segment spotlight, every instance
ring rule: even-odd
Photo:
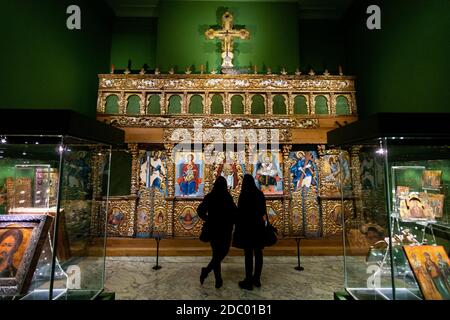
[[[375,151],[376,153],[380,155],[384,155],[386,152],[386,150],[380,147],[380,148]]]
[[[6,136],[5,138],[4,136],[0,138],[0,143],[4,144],[8,142],[7,141]]]

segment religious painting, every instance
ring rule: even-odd
[[[293,207],[292,210],[292,224],[295,225],[300,225],[302,222],[302,214],[300,208],[296,207]]]
[[[425,300],[450,300],[450,262],[444,247],[442,246],[421,245],[419,246],[402,246],[405,252],[409,263]]]
[[[184,229],[189,230],[191,230],[195,225],[198,222],[199,218],[194,207],[190,206],[185,206],[182,210],[178,218],[180,223]]]
[[[422,192],[422,197],[419,193],[411,192],[407,199],[400,200],[400,207],[399,209],[401,218],[404,220],[427,220],[434,219],[433,213],[431,209],[425,199]]]
[[[203,154],[200,152],[186,152],[182,151],[175,154],[176,175],[175,180],[176,181],[175,188],[175,197],[202,197],[204,193],[204,171]]]
[[[429,206],[430,207],[435,218],[441,218],[443,217],[444,207],[444,201],[445,197],[444,194],[434,194],[428,193],[427,197],[428,197],[427,201]]]
[[[73,151],[65,153],[64,170],[63,168],[64,178],[64,191],[66,199],[79,200],[89,198],[92,192],[91,173],[92,170],[90,164],[89,164],[91,160],[90,155],[87,151]]]
[[[119,207],[111,207],[108,213],[107,218],[107,224],[113,227],[117,227],[121,225],[120,224],[124,222],[125,215]]]
[[[149,186],[149,153],[148,151],[140,150],[139,155],[139,168],[140,166],[139,175],[139,186],[143,188],[148,188]]]
[[[441,185],[441,177],[442,171],[438,170],[424,170],[422,176],[423,189],[439,189]]]
[[[154,229],[159,230],[164,229],[164,222],[165,218],[164,217],[164,213],[165,211],[163,207],[156,207],[154,211],[154,220],[153,225],[154,223]]]
[[[282,156],[280,152],[276,151],[262,151],[257,154],[254,163],[255,163],[253,175],[256,181],[256,184],[261,191],[266,195],[283,195],[283,176],[281,166],[282,160]]]
[[[328,196],[340,196],[342,191],[345,196],[351,194],[352,188],[351,180],[350,163],[349,156],[347,152],[343,152],[338,155],[333,155],[331,154],[323,156],[322,171],[322,175],[324,176],[323,195]]]
[[[44,243],[45,237],[49,229],[53,217],[46,215],[4,215],[0,217],[0,294],[13,295],[26,293],[30,284],[32,277]]]
[[[151,151],[149,154],[150,163],[149,178],[149,187],[154,188],[161,193],[166,194],[167,178],[166,162],[166,158],[165,154],[161,151]]]
[[[396,189],[395,198],[397,206],[399,206],[402,200],[403,200],[407,199],[409,195],[410,189],[408,186],[397,186]]]
[[[88,236],[89,224],[90,224],[91,212],[92,207],[90,203],[86,201],[82,200],[65,200],[61,202],[61,206],[64,208],[67,233],[70,241],[77,240],[81,236]]]
[[[136,222],[135,220],[136,208],[136,201],[133,197],[129,199],[121,199],[109,201],[108,210],[106,216],[106,226],[108,235],[113,236],[133,236]],[[104,204],[103,204],[103,211],[105,206]]]
[[[294,191],[298,191],[304,188],[308,189],[312,186],[318,187],[318,172],[316,163],[317,157],[317,153],[314,151],[299,151],[295,152],[290,152],[289,158],[296,162],[290,167],[291,178]]]
[[[360,177],[362,188],[366,190],[371,190],[375,189],[376,185],[375,178],[376,177],[375,170],[375,165],[373,157],[372,157],[366,152],[361,152],[360,155]]]
[[[240,178],[242,178],[245,167],[239,164],[238,159],[238,154],[235,152],[217,152],[215,155],[215,165],[214,176],[215,180],[219,175],[225,178],[227,182],[228,190],[236,190],[238,186]]]

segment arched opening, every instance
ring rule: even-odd
[[[244,110],[243,97],[240,95],[233,95],[231,99],[231,114],[244,114]]]
[[[219,94],[214,94],[211,100],[211,114],[222,114],[224,113],[223,100],[222,96]]]
[[[192,96],[191,95],[189,106],[189,113],[195,114],[199,114],[203,113],[203,97],[197,94],[196,94]]]
[[[294,114],[308,114],[308,110],[306,97],[302,95],[296,95],[294,99]]]
[[[261,94],[257,94],[252,97],[251,114],[265,114],[265,108],[264,99]]]
[[[113,94],[108,96],[107,96],[106,100],[105,109],[105,113],[110,114],[118,114],[119,112],[119,105],[118,101],[119,99],[117,95]]]
[[[169,97],[168,114],[177,114],[181,113],[181,97],[178,95],[173,95]]]
[[[127,101],[126,114],[132,115],[139,114],[140,114],[140,97],[137,95],[132,95],[128,97]]]
[[[341,95],[336,98],[336,114],[339,115],[347,115],[351,113],[350,110],[349,104],[348,103],[348,99],[344,96]]]
[[[320,95],[315,97],[315,114],[329,114],[328,109],[328,103],[326,97],[322,95]]]
[[[147,114],[159,114],[161,113],[160,100],[160,96],[156,94],[153,95],[152,94],[148,100],[147,110]]]
[[[274,96],[272,100],[273,100],[273,114],[286,114],[286,105],[284,96],[280,94],[278,94]]]

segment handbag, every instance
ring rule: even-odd
[[[278,235],[277,237],[278,232],[277,228],[272,225],[269,220],[269,218],[267,212],[266,213],[266,222],[264,230],[263,243],[265,247],[269,246],[273,246],[277,241],[278,239]]]
[[[199,239],[204,242],[210,242],[211,240],[211,234],[208,221],[205,221],[203,224],[202,229],[200,234]]]

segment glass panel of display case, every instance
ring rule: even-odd
[[[109,168],[111,148],[109,145],[77,138],[58,136],[18,136],[10,135],[3,138],[4,143],[0,144],[0,156],[1,215],[12,216],[46,215],[52,218],[52,223],[38,240],[42,244],[33,256],[33,260],[22,287],[15,291],[6,290],[4,284],[0,283],[0,295],[2,299],[92,299],[102,291],[104,286],[105,246],[105,220],[106,208],[109,186]],[[10,269],[18,270],[25,247],[21,248],[30,243],[24,232],[17,251],[13,253]],[[1,223],[0,228],[0,237],[9,229],[12,224]]]
[[[448,238],[449,225],[448,200],[448,188],[450,176],[450,154],[447,146],[413,145],[394,143],[395,139],[380,139],[364,145],[357,145],[343,149],[353,154],[352,176],[360,180],[355,185],[354,192],[358,197],[355,216],[344,220],[346,289],[357,299],[425,299],[418,277],[430,280],[432,276],[425,266],[425,257],[418,254],[406,255],[407,247],[423,246],[430,245],[436,247],[442,246],[445,253],[449,251]],[[414,268],[423,268],[423,274],[418,275]],[[448,277],[443,282],[442,288],[448,288]],[[446,269],[440,273],[446,275]]]
[[[450,216],[448,208],[448,192],[450,181],[450,133],[448,129],[449,114],[386,114],[375,115],[329,132],[328,139],[332,145],[340,147],[342,151],[351,154],[351,171],[355,201],[355,213],[351,216],[342,215],[343,222],[345,289],[356,299],[426,299],[441,300],[450,299],[450,271],[448,254],[450,249]],[[426,125],[417,126],[417,121]]]

